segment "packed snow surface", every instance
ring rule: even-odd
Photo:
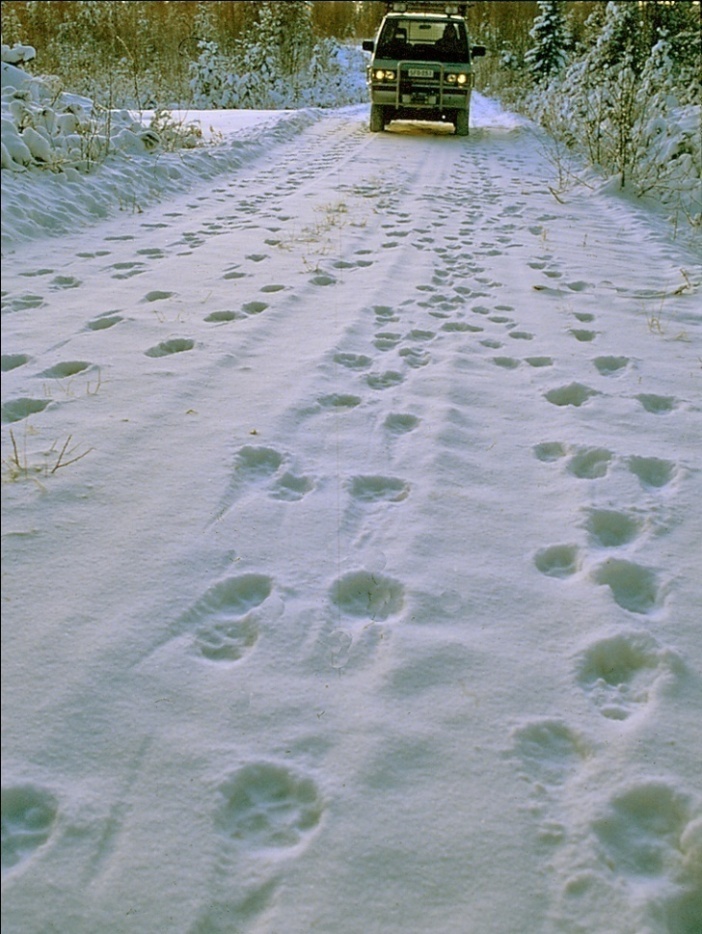
[[[470,137],[457,138],[440,125],[398,123],[370,135],[367,105],[329,112],[196,114],[212,143],[185,152],[116,154],[84,177],[33,169],[3,171],[3,663],[2,918],[6,934],[309,934],[577,934],[698,934],[702,928],[701,447],[699,255],[639,207],[591,186],[556,192],[542,136],[522,120],[475,94]]]

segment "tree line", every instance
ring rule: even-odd
[[[204,42],[214,42],[223,56],[239,57],[243,47],[259,43],[260,26],[273,16],[279,25],[278,41],[290,45],[300,39],[303,49],[310,35],[318,39],[331,38],[346,42],[374,36],[387,6],[375,0],[287,0],[283,2],[210,0],[29,0],[2,0],[2,40],[6,45],[29,44],[37,49],[36,71],[55,75],[78,91],[99,96],[109,74],[112,95],[139,91],[163,100],[188,102],[190,63],[196,60]],[[474,42],[484,44],[497,54],[482,69],[493,78],[506,63],[521,64],[530,44],[529,33],[539,8],[537,2],[478,0],[469,5],[468,20]],[[597,2],[565,2],[565,8],[574,30],[574,41]]]

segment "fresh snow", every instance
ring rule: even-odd
[[[6,934],[235,934],[518,934],[697,934],[702,924],[701,665],[700,254],[638,206],[587,185],[556,192],[543,134],[476,93],[467,140],[429,124],[393,124],[387,133],[369,134],[367,104],[334,111],[193,113],[210,144],[179,152],[114,154],[89,174],[3,169],[2,446],[3,480],[3,662],[2,919]]]

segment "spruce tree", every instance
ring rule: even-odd
[[[528,68],[537,83],[546,84],[562,69],[566,61],[567,33],[565,17],[563,11],[563,0],[540,0],[538,5],[540,11],[529,34],[535,44],[526,53],[525,60]]]

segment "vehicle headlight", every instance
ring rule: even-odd
[[[447,82],[447,83],[452,84],[456,83],[457,77],[455,74],[448,74],[446,78]]]
[[[467,83],[468,77],[466,74],[462,73],[457,76],[456,80],[459,85],[463,85]]]
[[[374,72],[374,78],[379,81],[390,81],[395,79],[395,72],[387,70],[379,69]]]

